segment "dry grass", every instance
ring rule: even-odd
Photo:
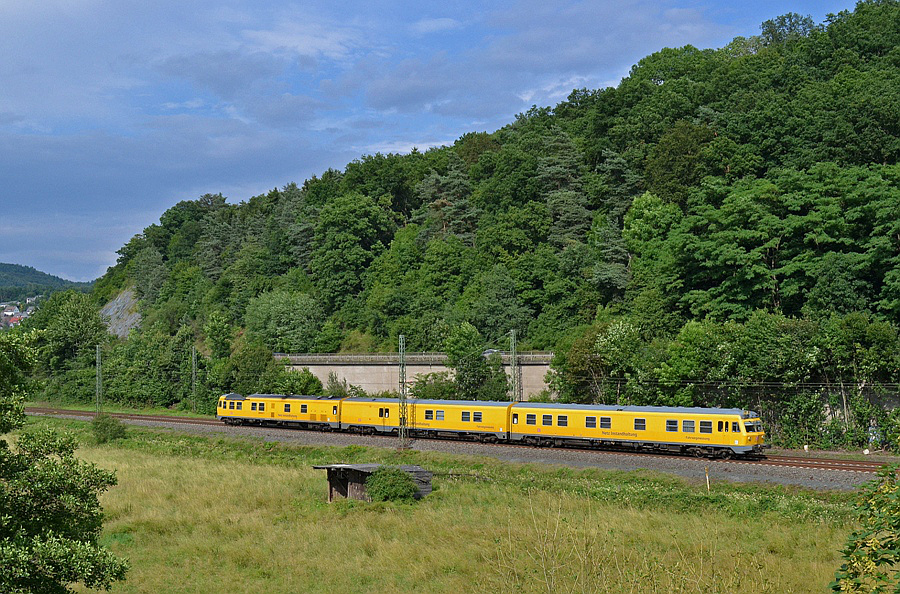
[[[780,512],[757,514],[748,522],[737,513],[703,508],[674,511],[607,501],[588,492],[592,475],[577,475],[578,493],[509,481],[436,478],[437,491],[416,505],[370,504],[351,502],[325,503],[325,473],[303,465],[209,459],[108,445],[82,447],[81,457],[118,472],[119,484],[102,498],[107,517],[103,539],[116,553],[130,558],[132,567],[126,582],[115,586],[113,592],[661,592],[821,592],[831,579],[848,527]],[[628,487],[635,490],[659,487],[643,479]]]

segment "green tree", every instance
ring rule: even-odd
[[[324,312],[318,302],[308,294],[278,290],[264,293],[250,301],[245,318],[247,329],[251,336],[259,339],[269,348],[276,352],[291,353],[311,352],[315,350],[316,339],[324,323]]]
[[[104,343],[108,340],[106,328],[100,316],[98,309],[86,295],[72,291],[53,294],[29,322],[29,327],[42,330],[39,340],[41,358],[50,370],[57,371],[80,367],[93,363],[96,345]]]
[[[487,363],[482,355],[485,343],[481,335],[473,325],[468,322],[464,322],[452,330],[446,341],[444,349],[446,353],[448,366],[455,371],[455,380],[458,398],[466,400],[476,400],[483,385],[489,374]]]
[[[851,534],[841,554],[845,561],[835,574],[835,579],[831,584],[831,589],[836,592],[866,593],[885,592],[897,592],[900,588],[900,485],[897,466],[888,466],[879,471],[877,479],[867,484],[859,493],[855,507],[861,523],[860,528]]]
[[[74,455],[77,445],[74,438],[45,431],[26,432],[20,435],[13,449],[5,439],[0,439],[0,483],[3,495],[0,502],[0,590],[11,593],[42,592],[51,593],[70,592],[69,584],[82,583],[87,587],[108,590],[113,582],[124,579],[128,564],[98,544],[103,520],[98,498],[100,494],[117,483],[114,474],[77,459]],[[0,337],[0,434],[22,427],[26,421],[21,406],[25,372],[35,358],[30,335],[2,333]]]

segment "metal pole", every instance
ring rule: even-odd
[[[196,347],[192,345],[192,412],[196,413],[197,409],[196,384],[197,378],[197,356]]]
[[[399,339],[399,427],[400,448],[409,448],[408,421],[407,392],[406,379],[405,344],[405,336],[400,334]]]
[[[517,350],[516,330],[514,329],[510,331],[511,339],[511,364],[512,386],[512,396],[511,400],[516,401],[522,401],[522,391],[521,370],[518,363]]]
[[[98,343],[96,346],[96,376],[95,401],[96,413],[99,415],[102,409],[102,370],[101,351],[101,347]]]

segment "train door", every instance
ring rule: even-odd
[[[379,407],[378,412],[380,425],[380,429],[382,432],[386,432],[390,430],[390,408],[386,407]]]

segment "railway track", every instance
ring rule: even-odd
[[[765,456],[758,459],[731,459],[710,461],[719,464],[745,464],[806,469],[822,471],[839,471],[874,474],[887,463],[877,461],[815,458],[800,456]],[[216,419],[178,416],[149,415],[122,413],[107,413],[111,416],[121,419],[157,423],[193,425],[208,425],[225,427],[224,423]],[[75,416],[89,418],[96,416],[96,412],[39,407],[28,407],[24,410],[27,414],[39,416]],[[594,452],[601,454],[621,454],[633,456],[660,457],[665,455],[651,452],[636,452],[625,449],[607,450],[598,450],[590,448],[569,447],[565,449],[575,449]],[[503,443],[498,446],[505,447],[536,449],[530,445]],[[397,438],[391,436],[375,435],[368,438],[377,438],[396,443]],[[288,431],[296,431],[297,429],[286,427],[268,426],[265,428]],[[441,438],[425,438],[417,437],[416,440],[441,440]]]

